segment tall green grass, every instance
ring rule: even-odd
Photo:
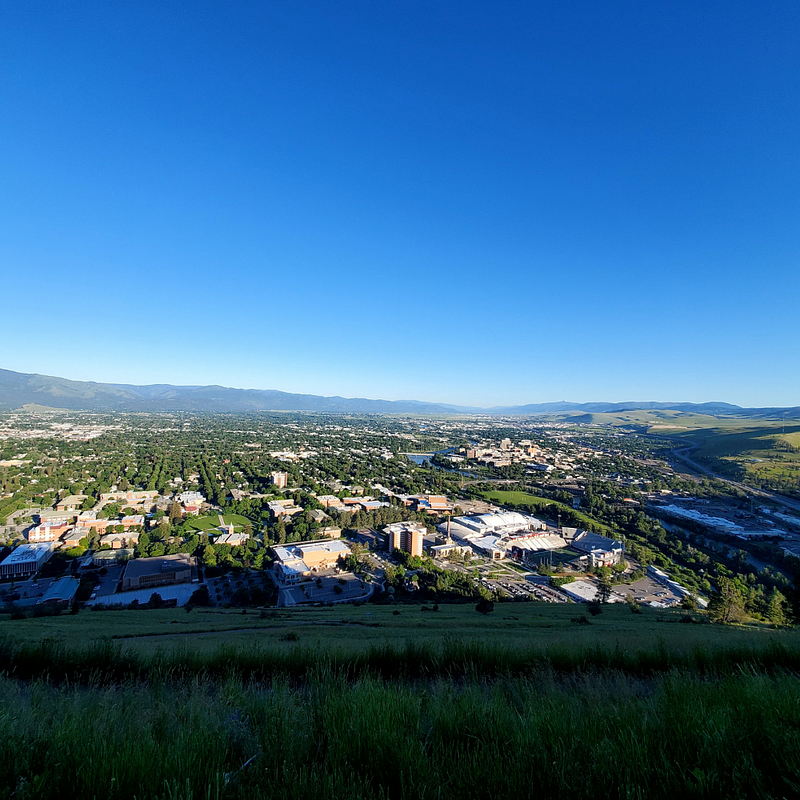
[[[676,671],[645,680],[614,672],[579,672],[564,676],[544,668],[528,676],[493,680],[386,681],[371,675],[349,682],[322,666],[301,687],[279,679],[268,686],[231,679],[74,686],[0,678],[0,798],[337,798],[570,798],[741,798],[796,797],[800,791],[800,683],[790,674],[763,675],[749,670],[713,681]]]
[[[700,645],[689,648],[669,647],[662,641],[642,650],[596,644],[555,645],[540,647],[493,643],[445,637],[441,642],[409,640],[401,644],[382,643],[360,650],[324,646],[282,645],[222,646],[212,651],[185,649],[159,650],[149,654],[126,648],[119,641],[103,640],[81,647],[69,647],[51,638],[35,643],[19,643],[8,637],[0,638],[0,672],[10,677],[31,681],[45,676],[49,681],[98,684],[151,679],[228,678],[264,682],[280,678],[301,682],[323,668],[349,682],[367,675],[389,680],[413,680],[437,678],[482,679],[525,675],[544,669],[560,674],[594,671],[613,671],[644,678],[678,669],[697,675],[721,676],[737,674],[743,669],[769,674],[782,671],[800,673],[800,645],[766,641],[762,644],[720,645]]]

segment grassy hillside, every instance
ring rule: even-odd
[[[573,621],[587,616],[584,606],[524,602],[498,604],[489,616],[478,613],[472,604],[441,604],[438,611],[424,610],[420,605],[360,606],[345,605],[335,608],[297,608],[247,613],[225,609],[173,609],[122,611],[85,611],[77,615],[12,620],[6,615],[0,615],[0,636],[7,635],[17,644],[58,643],[72,649],[114,641],[126,652],[149,656],[157,652],[211,652],[221,646],[254,647],[285,652],[290,646],[355,654],[386,645],[403,647],[408,640],[422,646],[439,645],[445,637],[470,644],[546,650],[553,647],[598,647],[632,654],[658,644],[671,651],[685,653],[693,648],[762,647],[776,643],[800,647],[800,631],[759,626],[737,627],[682,623],[682,612],[644,609],[642,614],[632,614],[625,606],[611,605],[585,625]]]
[[[571,620],[584,617],[583,606],[502,605],[485,618],[469,606],[447,606],[434,613],[413,606],[293,610],[263,619],[223,612],[147,611],[90,613],[47,619],[0,621],[0,798],[100,797],[127,800],[138,798],[440,798],[451,800],[540,796],[558,798],[776,798],[797,796],[800,786],[800,636],[797,632],[681,623],[679,614],[632,614],[625,608],[609,608],[585,626]],[[216,648],[208,649],[201,630],[217,630]]]

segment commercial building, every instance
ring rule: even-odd
[[[162,557],[135,559],[128,561],[122,580],[122,591],[140,589],[172,584],[184,583],[193,580],[194,559],[187,554],[176,554]]]
[[[388,549],[390,553],[397,549],[408,553],[412,556],[422,557],[423,553],[423,538],[427,532],[425,525],[419,522],[410,521],[394,523],[386,526],[383,531],[388,537]]]
[[[205,502],[205,498],[200,492],[194,491],[185,491],[176,496],[177,501],[185,506],[189,505],[194,506],[200,506]]]
[[[421,511],[433,515],[451,514],[456,506],[444,496],[426,495],[393,495],[397,500],[416,511]]]
[[[25,577],[35,574],[51,556],[55,548],[55,542],[48,542],[23,544],[12,551],[0,564],[0,578],[10,578]]]
[[[337,561],[350,553],[350,548],[348,544],[339,540],[327,540],[275,546],[273,550],[275,557],[274,571],[279,580],[286,584],[293,584],[311,576],[312,572],[327,568],[337,563]]]

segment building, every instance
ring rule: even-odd
[[[623,543],[600,535],[583,531],[578,531],[570,544],[572,548],[583,554],[589,561],[592,567],[617,565],[623,563],[624,557],[624,547]]]
[[[68,606],[72,602],[81,582],[77,578],[67,576],[59,579],[53,582],[41,598],[37,600],[37,605],[46,605],[60,607]]]
[[[46,509],[41,511],[37,515],[39,524],[43,525],[48,524],[67,523],[72,521],[76,516],[75,512]]]
[[[312,572],[327,568],[337,563],[339,559],[344,557],[350,553],[350,548],[348,544],[339,540],[327,540],[275,546],[273,550],[276,559],[273,567],[278,580],[286,584],[294,584],[305,578],[311,577]]]
[[[138,544],[140,534],[137,532],[126,532],[122,533],[113,533],[102,536],[99,541],[100,547],[110,547],[115,550],[120,549],[124,549]]]
[[[385,526],[384,531],[388,538],[388,549],[390,553],[397,549],[408,553],[412,556],[421,557],[423,553],[423,538],[427,532],[425,525],[419,522],[412,521],[395,523]]]
[[[28,542],[32,543],[47,542],[55,541],[62,537],[68,530],[70,526],[66,523],[56,523],[52,524],[41,524],[29,529],[27,536]]]
[[[194,565],[194,559],[186,553],[159,557],[134,559],[128,561],[122,580],[122,590],[143,589],[165,585],[184,583],[192,580]]]
[[[285,515],[290,517],[302,513],[303,511],[302,507],[296,506],[293,499],[287,499],[285,500],[277,500],[268,502],[268,507],[270,512],[275,519]]]
[[[118,549],[108,549],[98,550],[90,556],[92,564],[99,567],[108,567],[133,558],[135,553],[134,548],[122,548]]]
[[[101,493],[100,498],[102,504],[119,502],[126,506],[144,505],[149,501],[153,502],[159,493],[154,490],[141,490],[137,491],[118,491],[105,493]]]
[[[425,495],[412,495],[408,496],[400,495],[395,495],[400,502],[416,511],[421,511],[433,515],[451,514],[455,508],[454,504],[448,500],[445,496]]]
[[[272,484],[279,488],[284,488],[287,486],[288,478],[288,474],[284,472],[272,472],[270,476]]]
[[[79,495],[71,495],[64,498],[56,504],[56,511],[68,511],[79,510],[82,504],[87,498],[88,496],[81,494]]]
[[[122,517],[118,523],[116,522],[113,524],[120,524],[124,527],[126,531],[134,527],[144,527],[144,515],[130,515]]]
[[[51,557],[55,548],[54,542],[29,543],[19,546],[10,553],[0,564],[0,578],[8,578],[27,577],[36,573]]]
[[[90,529],[79,527],[76,527],[69,529],[61,536],[61,548],[71,548],[80,546],[81,540],[90,536]]]
[[[176,500],[185,507],[188,506],[193,506],[200,507],[205,502],[205,498],[200,492],[194,491],[186,491],[178,494]]]

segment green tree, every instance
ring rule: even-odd
[[[767,599],[767,604],[766,615],[769,622],[775,625],[785,625],[787,621],[786,614],[786,599],[782,593],[776,588],[774,588]]]
[[[217,557],[216,552],[213,545],[207,544],[203,552],[203,562],[204,566],[208,567],[212,567],[217,566]]]
[[[711,599],[708,606],[708,614],[712,621],[724,624],[728,624],[739,621],[744,617],[744,599],[740,590],[731,579],[720,577],[719,582],[719,590]]]
[[[598,603],[604,604],[609,602],[611,596],[612,590],[611,584],[608,576],[604,574],[599,578],[598,585],[595,601]]]

